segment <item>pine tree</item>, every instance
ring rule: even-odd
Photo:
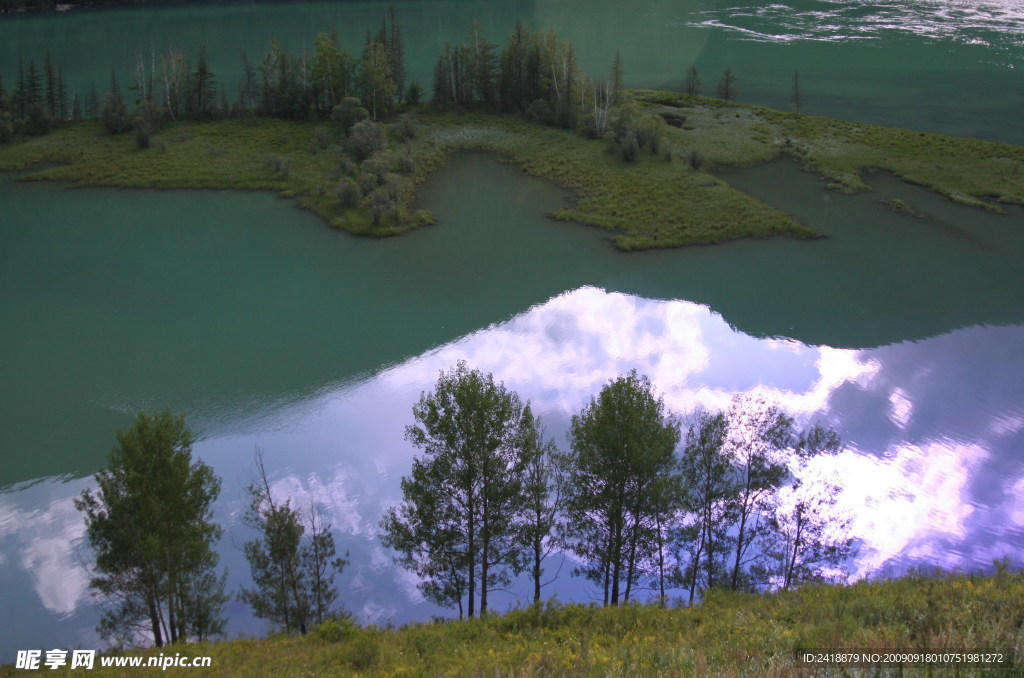
[[[688,70],[686,79],[683,86],[683,93],[684,93],[690,96],[696,96],[700,95],[700,80],[695,65],[691,65]]]
[[[623,65],[621,53],[617,50],[613,59],[609,81],[612,93],[613,99],[616,105],[622,102],[623,78]]]
[[[54,66],[50,50],[46,49],[44,59],[43,72],[46,109],[52,117],[59,118],[58,111],[58,92],[57,73]]]
[[[392,83],[396,98],[401,101],[405,91],[404,44],[400,23],[393,7],[389,7],[387,13],[385,21],[387,32],[387,46],[388,62],[391,74]]]
[[[25,78],[25,85],[23,99],[25,109],[36,103],[43,103],[42,78],[33,61],[30,59]]]
[[[736,85],[736,78],[729,66],[725,71],[717,86],[717,90],[719,98],[726,102],[728,102],[738,96],[739,91]]]
[[[792,106],[793,112],[799,114],[802,106],[802,98],[799,79],[799,71],[795,69],[794,74],[790,101]]]
[[[205,44],[200,47],[196,71],[193,73],[191,86],[190,105],[190,116],[197,119],[207,119],[213,117],[215,111],[217,98],[217,87],[214,73],[209,69]]]
[[[59,120],[67,120],[69,107],[68,104],[68,95],[67,86],[63,74],[62,67],[58,65],[57,74],[57,82],[56,91],[57,107],[55,117]]]
[[[99,113],[99,109],[100,105],[95,83],[90,83],[90,89],[85,100],[84,110],[86,118],[93,119],[97,117]]]

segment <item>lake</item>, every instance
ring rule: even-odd
[[[274,490],[323,507],[352,563],[338,581],[344,606],[364,621],[401,623],[445,613],[419,599],[413,578],[394,567],[378,539],[377,520],[400,496],[399,482],[416,452],[402,439],[414,403],[458,359],[491,373],[532,402],[552,436],[564,447],[568,421],[605,382],[633,368],[648,375],[673,411],[726,407],[734,393],[763,392],[803,422],[820,421],[840,431],[847,451],[813,471],[842,478],[842,500],[863,543],[854,574],[865,576],[921,563],[982,569],[1006,554],[1021,564],[1024,539],[1024,210],[997,216],[957,205],[882,174],[868,176],[874,192],[850,197],[822,191],[822,181],[784,161],[719,176],[830,236],[816,241],[769,240],[625,255],[612,250],[603,231],[549,220],[543,214],[567,204],[563,192],[484,155],[467,154],[430,180],[421,198],[440,223],[405,237],[375,241],[345,236],[272,194],[81,189],[0,178],[0,488],[0,599],[18,615],[1,623],[0,661],[12,661],[16,648],[99,645],[96,606],[89,596],[83,524],[73,505],[136,410],[167,407],[184,412],[200,439],[194,451],[225,480],[216,518],[228,528],[219,546],[232,591],[250,583],[240,544],[251,536],[239,523],[256,447],[263,449]],[[396,5],[408,42],[409,73],[424,82],[441,41],[461,39],[475,17],[497,42],[519,19],[574,40],[586,70],[604,73],[614,46],[622,46],[628,85],[676,88],[688,64],[696,62],[708,89],[727,64],[740,76],[741,100],[785,107],[793,68],[800,68],[809,113],[1022,143],[1024,12],[1011,2],[798,2],[770,5],[650,1],[627,6],[610,2],[411,2]],[[139,45],[208,43],[214,70],[226,83],[237,77],[240,50],[257,55],[275,35],[292,51],[332,24],[357,52],[366,29],[377,27],[387,2],[325,2],[80,10],[0,19],[0,72],[12,83],[18,57],[52,47],[75,89],[103,84]],[[547,592],[582,601],[597,594],[565,569]],[[266,626],[233,601],[229,633],[263,633]],[[877,201],[903,198],[927,218],[894,214]],[[112,29],[138,38],[138,46],[109,39]],[[514,603],[516,592],[497,597],[499,608]]]

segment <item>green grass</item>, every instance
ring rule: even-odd
[[[870,190],[862,175],[862,170],[875,168],[888,170],[909,182],[927,187],[957,202],[995,212],[1004,212],[999,203],[1024,205],[1024,147],[790,113],[756,106],[725,104],[718,100],[644,90],[632,94],[652,111],[686,117],[685,129],[673,130],[680,142],[707,149],[717,164],[746,165],[759,163],[779,154],[788,154],[833,183],[830,188],[848,193]]]
[[[330,622],[306,637],[279,636],[163,648],[164,655],[212,656],[211,669],[168,669],[166,675],[241,676],[353,676],[606,677],[635,676],[720,677],[813,675],[798,669],[796,652],[828,648],[920,651],[954,649],[1024,652],[1024,575],[1005,570],[990,576],[940,573],[918,574],[890,581],[862,582],[849,586],[809,585],[795,591],[766,595],[717,592],[692,609],[634,605],[612,608],[549,603],[482,619],[416,624],[398,629],[364,628]],[[904,669],[905,676],[1020,676],[1024,663],[1017,659],[997,672]],[[138,676],[144,669],[96,670],[90,676]],[[818,676],[885,675],[866,672],[859,674],[825,669],[812,674]],[[25,675],[9,666],[0,669],[0,675]],[[149,648],[142,656],[158,656],[161,651]],[[43,670],[46,675],[65,675],[69,672]]]
[[[887,170],[912,183],[923,185],[958,202],[998,212],[1005,203],[1024,204],[1024,148],[802,115],[696,97],[644,90],[630,93],[643,112],[670,118],[676,125],[665,125],[659,154],[642,151],[638,162],[625,162],[609,140],[586,140],[576,133],[532,123],[511,116],[479,113],[451,114],[430,113],[420,106],[416,138],[403,145],[389,125],[389,154],[406,153],[414,167],[404,173],[419,187],[456,152],[471,149],[497,153],[532,174],[552,180],[570,191],[573,205],[550,216],[607,229],[615,246],[622,250],[711,244],[740,238],[773,236],[812,237],[818,235],[782,212],[736,190],[712,174],[717,166],[752,166],[786,153],[830,181],[828,188],[848,193],[869,190],[861,171],[876,168]],[[324,218],[330,225],[359,235],[384,236],[400,234],[435,221],[433,215],[417,209],[415,193],[406,197],[399,214],[374,224],[363,207],[344,207],[333,189],[342,177],[358,178],[362,169],[345,149],[343,135],[331,125],[260,119],[168,124],[153,136],[150,149],[138,150],[131,134],[107,136],[94,121],[70,124],[51,134],[0,145],[0,170],[31,170],[24,180],[67,180],[82,185],[133,187],[274,190]],[[704,171],[693,169],[687,160],[695,150],[705,159]],[[287,173],[275,167],[274,158],[286,161]]]

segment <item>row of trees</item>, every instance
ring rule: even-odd
[[[161,54],[154,48],[134,52],[130,69],[130,97],[123,93],[113,72],[109,89],[100,97],[94,83],[84,97],[69,93],[60,67],[46,51],[42,67],[20,61],[14,90],[6,90],[0,77],[0,142],[15,133],[44,134],[61,121],[99,117],[108,131],[115,134],[134,128],[142,138],[164,120],[200,120],[226,116],[259,115],[302,120],[333,120],[346,100],[357,99],[373,120],[389,118],[399,102],[418,103],[426,93],[417,81],[406,85],[403,36],[400,21],[392,7],[376,33],[368,33],[360,55],[355,54],[332,33],[321,33],[315,37],[312,53],[288,54],[275,39],[257,60],[242,52],[242,78],[234,95],[218,81],[201,46],[194,65],[183,51],[170,45]],[[611,134],[624,148],[645,145],[629,124],[616,124],[617,106],[623,103],[623,59],[616,51],[607,78],[590,78],[578,67],[574,46],[551,31],[535,31],[519,22],[502,49],[485,38],[478,23],[473,23],[466,44],[445,42],[433,69],[432,104],[442,110],[464,110],[471,107],[519,114],[544,123],[581,130],[593,138]],[[717,96],[728,102],[739,94],[734,73],[728,67],[716,85]],[[701,81],[695,66],[689,67],[680,91],[690,95],[701,95]],[[801,105],[799,74],[794,72],[792,103],[798,113]],[[629,140],[629,130],[639,138]]]
[[[420,589],[429,600],[471,617],[489,611],[489,593],[505,588],[524,571],[531,578],[534,602],[541,600],[548,557],[561,551],[577,562],[572,574],[587,578],[600,590],[604,605],[616,605],[653,590],[662,603],[676,589],[691,603],[710,587],[750,590],[788,589],[802,582],[825,580],[839,573],[854,550],[847,523],[833,513],[836,487],[804,485],[793,469],[820,454],[839,451],[837,434],[816,426],[798,433],[790,416],[760,400],[736,400],[728,413],[695,412],[685,426],[654,394],[650,381],[634,372],[609,382],[571,422],[566,453],[549,440],[531,406],[492,378],[461,363],[441,374],[433,392],[421,394],[405,437],[423,452],[402,482],[403,500],[381,520],[382,542],[396,552],[396,562],[420,576]],[[226,573],[217,573],[218,556],[212,548],[223,532],[211,515],[222,484],[208,466],[191,458],[192,437],[182,415],[139,413],[132,428],[119,432],[107,466],[96,474],[96,488],[84,491],[74,504],[83,513],[96,566],[89,586],[107,602],[98,630],[119,645],[149,638],[157,645],[206,638],[223,633]],[[313,507],[302,511],[272,493],[260,451],[243,521],[259,535],[243,545],[254,585],[237,594],[258,616],[285,630],[302,633],[338,614],[335,580],[349,561],[338,556],[330,527]]]
[[[192,436],[182,416],[165,411],[153,414],[139,413],[131,429],[117,432],[118,445],[111,452],[107,467],[95,474],[97,488],[84,491],[75,501],[76,508],[84,513],[88,540],[96,558],[90,588],[104,599],[106,606],[98,628],[103,637],[118,645],[129,645],[148,638],[158,646],[188,640],[204,640],[223,633],[226,573],[216,573],[219,557],[213,549],[223,530],[212,519],[212,507],[222,485],[209,466],[191,458]],[[334,580],[348,562],[338,556],[330,527],[312,506],[304,515],[287,500],[282,503],[272,496],[260,452],[256,453],[257,478],[248,488],[249,505],[243,521],[260,535],[243,546],[255,587],[242,590],[237,598],[250,605],[254,614],[285,630],[303,632],[339,613],[334,606],[338,596]]]
[[[555,551],[569,552],[578,563],[573,572],[599,587],[605,606],[635,599],[640,590],[654,591],[663,602],[669,589],[683,590],[691,604],[708,587],[747,590],[787,589],[802,582],[824,580],[840,572],[854,549],[847,522],[834,514],[834,486],[805,486],[792,471],[815,456],[840,450],[838,435],[816,426],[798,433],[790,416],[760,400],[737,400],[727,413],[696,412],[685,427],[653,393],[649,379],[634,372],[608,383],[571,422],[566,453],[544,438],[541,422],[514,392],[461,362],[441,375],[433,392],[423,394],[413,410],[416,424],[407,427],[406,438],[423,452],[402,482],[403,502],[389,510],[381,522],[383,543],[397,552],[396,562],[419,575],[422,594],[437,604],[458,609],[461,616],[487,613],[489,592],[505,588],[515,576],[527,571],[532,581],[534,600],[541,600],[545,559]]]

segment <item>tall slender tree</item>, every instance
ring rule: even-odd
[[[688,70],[686,78],[683,85],[683,93],[692,96],[696,96],[700,94],[701,86],[697,70],[695,65],[691,65]]]
[[[334,611],[334,604],[338,596],[335,579],[349,562],[345,558],[337,557],[335,543],[329,527],[314,506],[309,507],[305,523],[299,510],[291,505],[290,499],[279,500],[271,491],[261,451],[257,450],[256,459],[257,477],[248,489],[249,506],[244,517],[244,523],[260,532],[260,538],[244,543],[244,550],[256,588],[242,590],[238,598],[251,606],[256,617],[267,619],[285,631],[305,634],[311,626],[323,623]]]
[[[732,521],[729,502],[736,493],[731,461],[724,449],[729,419],[722,413],[713,414],[702,411],[695,414],[688,428],[682,459],[682,477],[687,491],[684,506],[686,513],[692,517],[692,522],[679,531],[677,541],[685,552],[686,567],[678,570],[675,578],[688,590],[689,603],[693,604],[698,588],[712,587],[726,581],[728,571],[727,560],[733,541],[727,531]]]
[[[386,44],[380,39],[368,35],[364,51],[358,79],[358,88],[363,105],[369,110],[371,118],[375,120],[390,114],[394,98],[394,88]]]
[[[739,90],[736,85],[736,77],[733,73],[730,66],[724,72],[718,83],[717,89],[718,97],[724,101],[728,102],[735,98],[739,94]]]
[[[400,101],[405,91],[404,40],[402,34],[401,25],[393,6],[389,6],[385,18],[385,28],[388,63],[391,75],[392,87],[396,98]]]
[[[489,592],[508,583],[524,566],[515,518],[523,513],[527,469],[537,448],[532,427],[536,421],[517,395],[494,381],[493,375],[485,375],[459,362],[451,371],[441,373],[433,393],[424,393],[412,410],[417,423],[406,428],[406,438],[426,454],[414,460],[412,474],[402,480],[403,504],[388,511],[381,525],[384,532],[383,543],[399,552],[395,561],[419,574],[423,593],[438,604],[461,607],[462,595],[467,595],[468,616],[475,616],[479,589],[479,612],[487,613]]]
[[[614,605],[628,600],[646,562],[657,557],[658,527],[678,509],[680,474],[674,451],[680,437],[679,421],[665,412],[664,402],[654,397],[649,379],[633,372],[606,385],[581,413],[573,417],[569,435],[571,451],[564,459],[567,472],[564,501],[564,542],[584,563],[573,572],[586,577],[603,588],[605,605]]]
[[[196,70],[192,75],[190,97],[190,116],[197,119],[207,119],[213,117],[216,109],[217,95],[217,87],[214,73],[209,68],[206,45],[202,44],[200,47]]]
[[[728,584],[731,589],[743,589],[746,585],[743,574],[759,555],[756,549],[752,548],[768,527],[763,519],[768,503],[785,481],[789,471],[783,452],[796,443],[793,428],[793,419],[778,408],[759,397],[744,397],[734,399],[728,415],[729,425],[725,448],[732,459],[737,485],[730,503],[734,519],[735,536],[732,567]]]
[[[125,642],[139,641],[139,629],[158,646],[191,638],[204,638],[222,632],[224,622],[218,606],[223,603],[223,579],[213,573],[219,557],[211,548],[223,530],[212,521],[212,505],[219,493],[221,483],[208,466],[191,458],[192,437],[182,416],[165,411],[154,414],[138,413],[133,428],[117,432],[118,444],[110,454],[107,467],[95,474],[96,489],[87,489],[75,502],[76,508],[84,513],[88,539],[96,558],[95,573],[89,586],[111,602],[100,621],[102,635]]]
[[[554,441],[544,441],[539,421],[534,421],[528,405],[524,411],[524,452],[529,460],[526,465],[523,489],[525,499],[519,519],[520,541],[529,551],[529,570],[534,590],[534,602],[540,601],[544,574],[544,562],[555,549],[555,530],[560,512],[563,487],[563,473]]]
[[[794,70],[793,80],[790,100],[792,106],[793,112],[799,114],[803,103],[798,70]]]
[[[623,63],[621,52],[617,50],[613,58],[609,80],[609,82],[615,104],[621,103],[622,97],[622,93],[624,86]]]

